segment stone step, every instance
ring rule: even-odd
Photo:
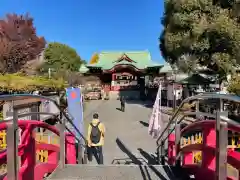
[[[186,180],[191,178],[182,175],[183,170],[177,170],[168,166],[154,165],[96,165],[66,165],[63,169],[57,168],[46,180]]]

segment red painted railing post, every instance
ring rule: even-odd
[[[187,152],[183,154],[183,165],[192,165],[193,163],[193,152]]]
[[[204,146],[212,147],[216,148],[216,135],[215,128],[213,127],[205,127],[203,130],[203,149],[204,149],[202,153],[202,168],[206,169],[210,169],[214,171],[215,171],[216,164],[215,163],[215,152],[213,151],[209,151],[205,150]]]
[[[66,148],[65,148],[66,150],[66,164],[76,164],[76,150],[75,137],[70,133],[66,133],[66,144],[65,142]]]
[[[173,133],[171,133],[168,138],[168,163],[169,165],[173,165],[175,162],[176,155],[175,148],[175,134]]]
[[[48,151],[48,163],[53,164],[58,164],[58,160],[59,152],[53,151]]]
[[[26,133],[26,146],[24,150],[24,154],[21,157],[21,165],[22,167],[26,167],[26,169],[22,174],[22,179],[24,180],[31,179],[33,180],[34,178],[34,171],[36,163],[36,150],[35,146],[36,144],[34,136],[34,132],[33,132],[31,127],[29,126],[27,127],[24,133]]]

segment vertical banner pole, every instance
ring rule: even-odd
[[[82,95],[81,90],[80,88],[76,88],[70,87],[69,89],[68,87],[66,91],[67,93],[68,111],[71,116],[72,116],[74,125],[75,125],[82,135],[84,135],[84,127],[83,114],[83,110]],[[83,157],[81,156],[83,152],[82,151],[83,149],[81,148],[84,143],[84,139],[80,137],[80,135],[75,132],[77,131],[74,131],[78,139],[80,139],[80,141],[78,145],[78,149],[80,149],[80,151],[78,153],[79,158]]]
[[[161,112],[162,114],[161,109],[161,101],[162,95],[161,97],[162,86],[161,81],[159,81],[159,85],[158,96],[157,95],[158,99],[158,134],[160,130],[159,125],[162,126],[161,121]]]
[[[81,122],[80,127],[80,131],[84,136],[84,122],[83,107],[83,99],[82,90],[80,87],[80,108],[81,116],[80,120],[81,118],[80,124]],[[84,147],[79,145],[78,148],[78,163],[81,164],[81,163],[85,163],[84,156],[85,158],[84,154],[86,154],[83,152],[87,150],[83,148]],[[81,138],[81,144],[84,144],[84,139]]]
[[[161,91],[162,93],[162,83],[160,80],[159,85],[159,97],[158,95],[159,99],[159,115],[161,112],[162,98],[161,94],[162,96]]]

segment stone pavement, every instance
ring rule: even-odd
[[[156,150],[156,140],[152,139],[148,134],[148,121],[152,111],[152,108],[148,108],[141,102],[130,102],[126,103],[126,111],[122,112],[116,109],[120,107],[120,102],[116,100],[110,100],[106,101],[91,101],[87,103],[86,110],[84,114],[85,120],[85,128],[92,119],[92,114],[96,112],[99,113],[100,119],[104,124],[106,128],[105,143],[103,150],[104,156],[104,164],[108,165],[112,163],[116,164],[116,162],[111,162],[115,159],[122,159],[118,161],[121,164],[131,163],[132,159],[135,159],[138,163],[138,160],[142,162],[150,160],[153,161],[151,154],[155,154]],[[92,164],[96,163],[95,160]],[[131,159],[129,159],[130,155]]]

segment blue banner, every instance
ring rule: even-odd
[[[82,97],[80,88],[75,88],[71,87],[66,89],[66,93],[68,106],[68,111],[69,115],[73,118],[73,122],[74,124],[82,134],[83,136],[84,134],[84,129],[83,114],[83,110]],[[76,136],[79,138],[81,137],[76,132]]]

